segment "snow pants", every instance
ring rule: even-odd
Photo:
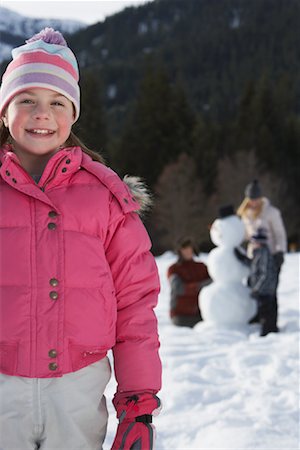
[[[269,332],[278,332],[277,323],[277,300],[275,296],[264,295],[266,296],[260,296],[257,298],[258,304],[258,309],[259,321],[261,325],[261,331],[260,336],[266,336]]]
[[[82,369],[59,378],[28,378],[9,376],[0,373],[0,450],[101,450],[106,433],[108,415],[104,393],[105,388],[110,378],[111,372],[109,360],[106,356],[100,361]]]

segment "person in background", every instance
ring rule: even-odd
[[[255,234],[250,239],[253,250],[251,259],[244,255],[236,253],[239,259],[250,267],[250,273],[248,281],[248,284],[251,290],[251,296],[257,301],[258,307],[258,321],[261,326],[260,336],[265,336],[271,332],[278,332],[277,321],[277,317],[275,305],[276,301],[277,273],[277,269],[275,263],[274,258],[271,254],[267,244],[267,234],[265,229],[259,228]]]
[[[203,287],[211,282],[205,263],[195,261],[194,258],[197,253],[192,239],[187,237],[180,241],[177,248],[178,259],[176,263],[172,265],[168,268],[167,275],[170,285],[171,290],[170,313],[171,320],[174,325],[181,326],[192,327],[202,320],[201,313],[199,306],[199,293]]]
[[[107,354],[112,348],[117,388],[113,401],[119,421],[112,450],[136,448],[152,450],[155,438],[151,417],[160,411],[160,401],[156,394],[161,388],[161,364],[158,351],[159,345],[156,317],[154,313],[159,291],[159,279],[149,237],[139,217],[140,205],[127,186],[110,168],[106,167],[101,156],[85,147],[70,130],[79,117],[80,105],[79,74],[76,58],[59,32],[47,27],[12,52],[13,58],[3,76],[0,92],[0,203],[1,207],[0,224],[1,263],[0,268],[0,448],[30,450],[70,449],[101,450],[106,433],[108,414],[104,392],[112,371]]]
[[[245,191],[245,198],[237,210],[237,214],[241,217],[246,229],[247,253],[248,257],[252,258],[255,245],[251,238],[261,227],[265,230],[267,237],[267,245],[273,258],[277,275],[277,286],[278,286],[280,270],[284,261],[284,255],[287,250],[287,239],[285,227],[279,209],[273,206],[268,198],[264,197],[262,191],[259,181],[255,179],[246,186]],[[276,314],[276,320],[277,322],[278,306],[277,294],[275,294],[275,302],[274,307]],[[249,322],[255,322],[259,319],[257,315]]]

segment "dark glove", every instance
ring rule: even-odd
[[[235,247],[234,249],[234,253],[238,260],[245,265],[249,267],[251,262],[250,258],[248,258],[244,250],[243,250],[239,247]]]
[[[155,429],[152,423],[152,415],[158,415],[161,408],[161,403],[159,399],[156,395],[149,393],[142,393],[126,396],[126,392],[122,394],[116,394],[113,403],[116,409],[119,420],[117,431],[111,450],[136,450],[140,449],[147,450],[153,450],[155,438]]]
[[[282,251],[280,251],[278,252],[273,255],[275,265],[278,270],[279,270],[284,261],[284,255]]]

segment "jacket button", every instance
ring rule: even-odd
[[[57,217],[58,213],[57,215],[56,211],[50,211],[48,214],[49,217]]]
[[[49,282],[50,284],[50,285],[54,287],[58,286],[59,283],[57,279],[56,278],[52,278],[52,280],[51,278]]]
[[[10,173],[7,169],[6,171],[6,175],[9,176],[10,176]]]
[[[57,356],[57,351],[54,349],[50,349],[48,353],[49,357],[52,358],[56,358]]]
[[[68,158],[65,162],[67,163],[65,164],[70,164],[71,162],[70,158],[69,160]]]
[[[55,362],[51,362],[48,367],[49,367],[49,369],[53,371],[57,370],[58,366],[59,365]]]
[[[124,200],[124,202],[128,204],[128,199],[126,198],[122,199]]]
[[[62,167],[62,173],[65,173],[67,170],[68,169],[64,167],[63,169]]]
[[[55,291],[51,291],[49,294],[50,298],[53,300],[57,300],[58,296],[58,293]]]
[[[56,228],[56,224],[51,222],[49,223],[48,224],[48,229],[53,230],[57,229]]]

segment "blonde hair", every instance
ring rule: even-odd
[[[249,207],[249,202],[252,200],[248,197],[245,197],[241,204],[240,205],[237,210],[237,215],[243,218],[248,215]],[[261,213],[263,206],[263,200],[261,199],[259,199],[259,203],[257,208],[255,210],[251,210],[252,216],[255,218],[257,218]]]
[[[81,140],[71,131],[69,138],[66,141],[64,145],[66,147],[78,146],[81,147],[82,151],[87,154],[95,161],[97,161],[105,165],[106,165],[104,158],[98,153],[89,149],[89,148],[85,146]],[[8,128],[6,128],[2,119],[0,119],[0,146],[1,148],[4,144],[8,144],[11,143],[11,137]]]

